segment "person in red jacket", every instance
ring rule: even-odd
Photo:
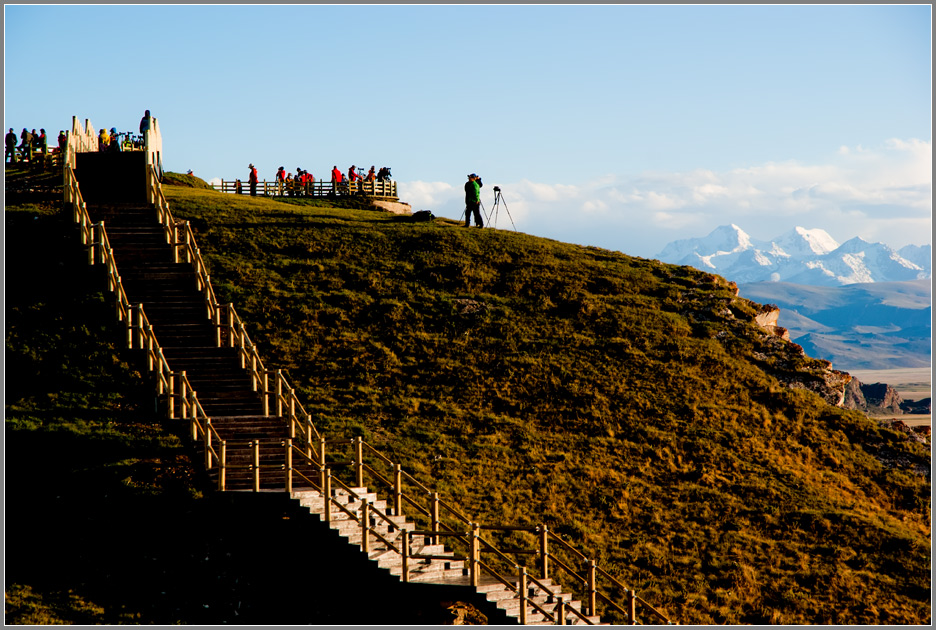
[[[258,181],[258,176],[256,167],[251,163],[248,168],[249,168],[249,178],[250,196],[256,196],[256,192]]]
[[[343,180],[343,176],[340,170],[339,170],[335,164],[331,173],[331,180],[332,184],[333,192],[337,193],[338,186]]]

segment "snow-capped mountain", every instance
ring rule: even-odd
[[[718,227],[706,237],[679,240],[668,244],[658,256],[661,261],[690,266],[715,273],[738,283],[777,281],[824,286],[837,286],[858,283],[923,279],[931,277],[931,246],[908,246],[898,252],[882,243],[870,243],[856,237],[840,245],[824,230],[797,227],[769,241],[756,241],[735,224]]]

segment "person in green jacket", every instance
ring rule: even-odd
[[[483,185],[480,177],[473,173],[468,175],[468,180],[465,185],[465,201],[466,205],[465,216],[465,227],[470,227],[470,222],[471,214],[474,214],[476,226],[480,228],[483,227],[480,210],[480,189]]]

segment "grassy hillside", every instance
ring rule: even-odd
[[[221,301],[234,303],[270,366],[286,368],[319,429],[331,435],[358,435],[398,457],[419,477],[483,522],[547,524],[578,541],[604,565],[682,623],[927,623],[929,619],[929,448],[862,416],[831,407],[814,394],[782,385],[764,370],[816,374],[819,362],[797,355],[795,347],[762,332],[752,321],[757,305],[736,297],[724,280],[695,270],[501,230],[466,229],[444,219],[425,224],[378,212],[223,196],[215,192],[166,187],[175,216],[192,221]]]
[[[192,221],[220,300],[234,303],[270,368],[285,368],[320,430],[329,435],[359,435],[401,461],[410,472],[481,522],[548,524],[680,623],[930,623],[930,448],[858,414],[831,407],[810,391],[789,389],[770,374],[798,374],[813,380],[823,366],[760,330],[752,321],[758,306],[738,298],[724,280],[701,272],[507,231],[466,229],[446,219],[420,224],[377,211],[229,196],[195,187],[165,186],[174,215]],[[79,339],[108,337],[95,317],[72,324],[79,286],[63,276],[60,288],[75,293],[60,305],[45,294],[22,298],[7,330],[7,356],[36,371],[54,368],[38,389],[25,367],[7,379],[6,435],[46,445],[56,433],[79,425],[101,460],[84,463],[86,483],[115,500],[107,489],[122,489],[147,510],[181,511],[193,530],[202,498],[186,471],[185,448],[149,418],[133,367],[112,351],[97,356],[63,328],[77,326]],[[151,555],[171,556],[173,569],[142,589],[124,588],[109,596],[105,575],[82,578],[80,554],[58,544],[66,571],[56,580],[23,555],[13,589],[7,572],[7,622],[13,600],[26,610],[35,590],[56,601],[80,600],[58,619],[74,622],[167,622],[148,598],[161,584],[200,583],[218,567],[198,557],[199,543],[180,535]],[[211,609],[185,599],[182,587],[168,588],[177,621],[210,622],[212,611],[230,609],[223,596],[232,576],[211,576]],[[7,208],[8,240],[12,216],[25,233],[32,208]],[[19,537],[39,541],[27,525],[43,521],[34,516],[17,520]],[[97,375],[86,383],[66,381],[77,365]],[[47,207],[38,223],[55,234],[55,215]],[[92,511],[83,529],[104,534]],[[84,469],[78,460],[53,470],[65,474]],[[105,296],[90,297],[106,320]],[[81,348],[66,355],[49,348],[64,344]],[[107,431],[136,436],[107,442]],[[63,405],[60,392],[80,391]],[[115,441],[138,450],[110,450]],[[60,609],[45,604],[45,619]],[[131,464],[150,472],[131,475]],[[108,596],[106,612],[93,612]]]

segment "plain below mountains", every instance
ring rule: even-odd
[[[740,294],[751,300],[776,304],[780,309],[778,324],[788,330],[792,340],[802,346],[807,355],[831,360],[836,368],[842,370],[871,369],[888,369],[900,367],[927,367],[931,365],[931,281],[926,279],[900,282],[865,283],[836,287],[818,287],[779,282],[763,282],[739,285]]]

